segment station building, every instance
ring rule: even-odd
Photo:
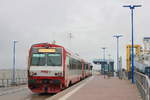
[[[94,59],[93,62],[95,65],[99,65],[101,68],[100,67],[100,72],[102,75],[110,73],[109,74],[112,76],[114,76],[114,60],[110,59],[104,59],[106,60],[102,59]]]

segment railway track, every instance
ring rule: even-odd
[[[13,87],[6,89],[8,88],[0,88],[0,100],[12,100],[10,99],[15,100],[45,100],[45,99],[50,97],[54,95],[48,94],[37,94],[33,93],[29,90],[27,86],[18,86],[20,87],[15,87],[11,88]]]
[[[92,79],[92,77],[90,77],[86,79],[81,81],[66,89],[61,92],[56,94],[57,95],[53,94],[39,94],[33,93],[28,89],[27,85],[21,86],[12,87],[8,88],[0,88],[0,100],[56,100],[61,97],[75,89],[81,85],[82,87],[82,84],[86,83],[87,81]]]

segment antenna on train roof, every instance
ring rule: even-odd
[[[76,52],[75,55],[79,56],[78,52],[77,54]]]
[[[54,40],[53,39],[52,44],[56,44],[56,41]]]

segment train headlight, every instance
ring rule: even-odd
[[[62,72],[57,72],[56,74],[55,72],[55,76],[62,76]]]
[[[30,76],[33,76],[38,74],[35,72],[30,72]]]

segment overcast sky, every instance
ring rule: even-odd
[[[68,48],[72,49],[72,51],[78,53],[81,57],[91,61],[92,59],[97,58],[102,58],[103,55],[101,47],[107,47],[106,55],[111,54],[111,58],[116,59],[116,39],[112,37],[115,34],[122,34],[123,36],[120,41],[120,55],[123,56],[123,67],[125,67],[125,55],[126,45],[130,43],[131,35],[130,12],[129,8],[123,8],[122,6],[126,4],[141,4],[143,7],[135,9],[135,44],[142,44],[142,38],[150,36],[150,13],[148,12],[150,9],[150,0],[0,0],[0,68],[12,68],[12,54],[13,40],[20,41],[16,45],[17,52],[16,56],[17,56],[16,68],[27,68],[27,61],[28,51],[31,45],[35,43],[46,42],[50,43],[55,39],[56,43]],[[73,38],[70,41],[69,37],[69,33],[72,33]]]

